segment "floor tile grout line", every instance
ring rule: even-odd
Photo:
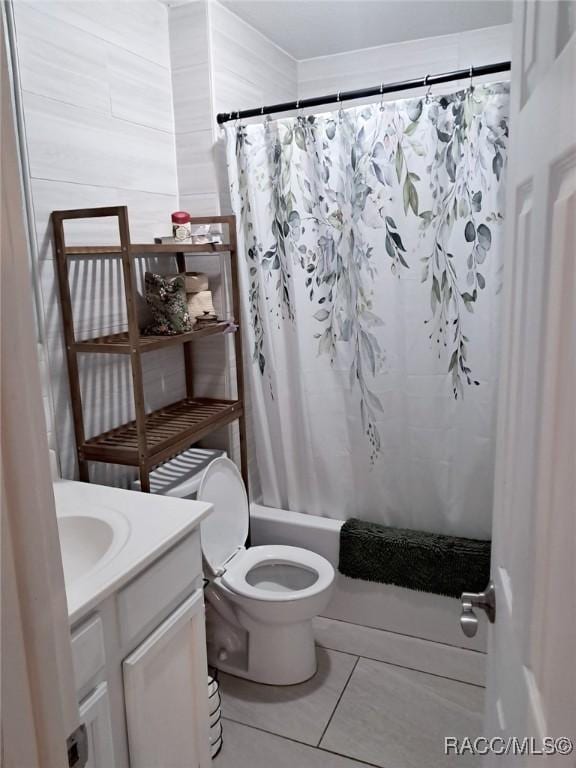
[[[432,676],[475,687],[485,689],[486,685],[465,681],[446,675],[442,675],[413,667],[408,666],[368,656],[366,656],[348,651],[344,651],[338,648],[332,648],[327,646],[319,645],[317,647],[347,655],[356,656],[363,659],[389,665],[398,668],[430,675]]]
[[[294,737],[284,735],[253,724],[249,724],[245,722],[235,719],[229,716],[222,715],[222,720],[227,720],[236,724],[273,736],[289,741],[293,743],[308,747],[312,749],[318,749],[313,743],[302,741]]]
[[[222,721],[228,721],[240,726],[247,728],[279,738],[285,741],[317,751],[337,756],[355,763],[368,766],[371,768],[382,768],[382,766],[359,759],[305,742],[296,739],[285,735],[273,732],[261,727],[247,724],[229,717],[222,716]]]
[[[483,655],[487,655],[487,651],[484,651],[472,648],[462,646],[454,645],[437,640],[433,640],[406,633],[383,629],[376,627],[372,627],[368,625],[359,624],[341,619],[336,619],[319,615],[318,619],[322,619],[333,622],[345,624],[355,627],[372,630],[376,632],[380,632],[413,639],[419,641],[454,649],[461,650]]]
[[[318,747],[313,748],[326,754],[330,754],[362,765],[369,766],[372,768],[386,768],[380,764],[372,763],[368,762],[365,760],[345,754],[337,752],[333,750],[318,746]]]
[[[334,715],[345,692],[361,657],[356,655],[356,660],[347,678],[344,686],[329,717],[327,724],[323,730],[317,745],[318,749],[332,721]]]

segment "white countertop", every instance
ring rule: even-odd
[[[75,481],[58,480],[53,483],[57,518],[80,516],[101,519],[114,530],[114,538],[105,555],[97,564],[85,573],[75,578],[65,577],[69,619],[72,625],[105,598],[120,588],[172,546],[193,530],[211,511],[212,505],[204,502],[154,495]]]

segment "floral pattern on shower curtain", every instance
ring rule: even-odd
[[[501,245],[508,135],[508,85],[496,84],[427,99],[417,98],[353,108],[320,115],[227,126],[227,157],[233,209],[238,218],[243,321],[249,352],[248,379],[257,466],[265,505],[342,519],[352,516],[381,523],[444,533],[483,537],[490,536],[503,253]]]

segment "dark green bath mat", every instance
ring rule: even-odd
[[[339,571],[348,577],[387,584],[459,598],[462,592],[479,592],[485,590],[490,578],[490,541],[443,535],[412,530],[389,527],[352,518],[346,521],[341,528],[340,541]]]

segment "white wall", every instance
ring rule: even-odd
[[[228,112],[267,104],[293,100],[297,99],[297,61],[290,56],[234,14],[216,2],[210,4],[210,30],[212,55],[213,121],[219,112]],[[221,129],[217,128],[217,139],[215,159],[220,203],[223,212],[231,212],[226,169],[224,144]]]
[[[216,2],[194,1],[169,8],[172,75],[180,202],[183,207],[196,215],[228,211],[227,184],[221,139],[222,134],[215,121],[216,113],[297,98],[297,62],[237,16]]]
[[[304,98],[404,80],[475,66],[509,60],[511,56],[511,25],[502,25],[459,33],[387,45],[299,61],[298,66],[298,98]],[[454,82],[434,88],[450,91],[458,87]],[[406,97],[407,93],[386,94],[387,99]],[[421,93],[426,89],[410,90],[410,95]],[[490,80],[499,79],[499,75],[484,78]]]
[[[178,184],[181,207],[195,215],[217,213],[218,204],[216,176],[214,172],[213,153],[214,132],[212,118],[211,55],[209,35],[208,4],[202,0],[169,8],[170,49],[178,171]]]
[[[170,230],[170,212],[177,208],[177,182],[171,85],[167,9],[155,0],[139,2],[58,2],[54,0],[16,0],[14,10],[34,228],[45,323],[43,342],[50,376],[54,413],[54,434],[49,437],[58,447],[64,476],[74,475],[75,455],[58,296],[49,219],[52,209],[128,204],[133,241],[147,241]],[[83,337],[121,330],[125,320],[119,260],[112,258],[89,259],[70,263],[78,336]],[[125,361],[117,356],[86,356],[80,366],[88,436],[132,418],[133,411],[129,372]],[[146,356],[147,406],[156,407],[183,395],[183,367],[176,349]],[[90,244],[116,241],[117,233],[101,222],[72,228],[71,242]],[[104,465],[92,465],[94,479],[125,483],[126,472],[112,471]]]

